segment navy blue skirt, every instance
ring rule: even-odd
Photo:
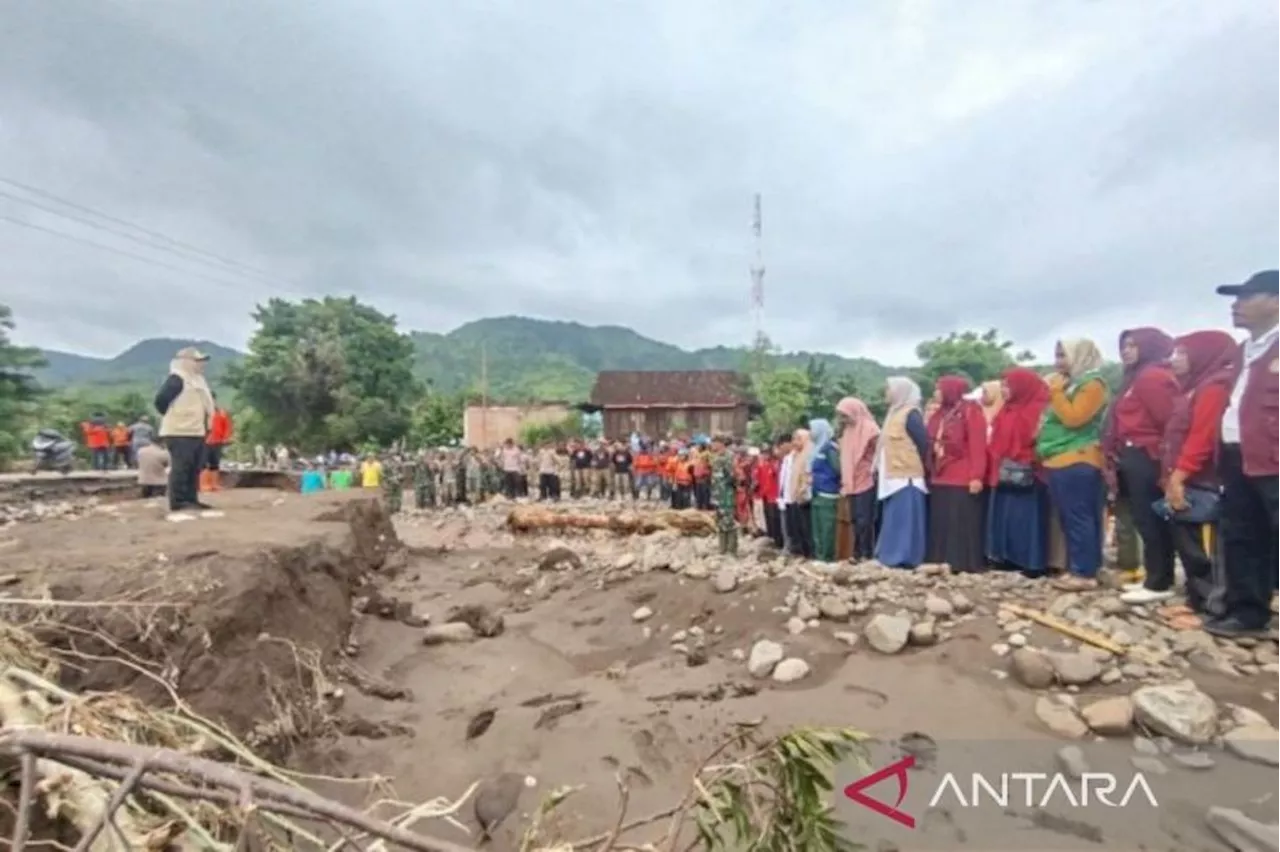
[[[913,568],[923,563],[925,559],[927,536],[927,495],[915,487],[907,486],[881,502],[881,527],[874,557],[882,564],[891,567]]]
[[[991,489],[987,517],[986,540],[986,555],[995,566],[1031,574],[1042,574],[1045,570],[1048,537],[1046,527],[1046,493],[1043,485],[1037,484],[1032,490],[1017,490],[998,487]]]

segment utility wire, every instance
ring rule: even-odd
[[[90,240],[0,213],[0,221],[52,235],[75,243],[109,252],[183,274],[200,277],[227,287],[238,288],[243,286],[245,282],[230,281],[197,271],[176,266],[139,254]]]
[[[145,247],[167,252],[181,258],[185,261],[198,263],[214,270],[248,277],[250,273],[241,272],[236,269],[229,269],[217,266],[205,259],[197,252],[185,250],[179,251],[153,238],[145,238],[91,219],[62,211],[50,206],[0,190],[0,198],[6,198],[54,215],[131,241]],[[272,283],[263,278],[261,283]]]
[[[200,255],[230,267],[257,275],[270,277],[269,273],[264,270],[230,259],[129,221],[74,202],[42,189],[0,175],[0,182],[7,185],[65,206],[134,230],[177,248]]]

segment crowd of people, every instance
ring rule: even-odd
[[[910,568],[927,562],[946,563],[955,571],[1012,570],[1072,592],[1097,588],[1109,526],[1114,529],[1117,567],[1129,577],[1121,599],[1130,604],[1163,604],[1165,618],[1225,636],[1250,635],[1269,626],[1277,577],[1277,494],[1278,438],[1277,273],[1269,270],[1218,291],[1233,298],[1232,321],[1250,335],[1242,345],[1225,331],[1206,330],[1175,337],[1149,326],[1127,330],[1117,343],[1124,376],[1114,392],[1103,377],[1104,354],[1094,342],[1078,338],[1057,343],[1053,370],[1044,374],[1019,366],[976,388],[964,375],[941,376],[927,402],[914,379],[897,375],[886,382],[887,415],[878,423],[863,399],[842,398],[831,415],[760,445],[717,436],[584,440],[524,448],[511,439],[493,451],[464,448],[356,457],[331,455],[306,464],[303,491],[360,486],[382,491],[391,511],[399,511],[407,485],[419,509],[483,501],[493,495],[556,501],[565,493],[578,498],[663,501],[672,508],[714,511],[722,552],[735,553],[740,532],[768,537],[789,554],[825,561],[874,559],[887,566]],[[174,458],[169,475],[170,508],[199,505],[193,482],[174,487],[175,471],[189,477],[213,453],[205,426],[217,408],[201,376],[202,355],[184,349],[156,402],[164,417],[160,430]],[[1175,560],[1185,573],[1185,603],[1175,603]]]

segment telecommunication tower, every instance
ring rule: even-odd
[[[755,355],[755,370],[757,374],[763,372],[765,352],[765,337],[763,328],[764,280],[765,270],[762,243],[762,198],[760,193],[755,193],[754,198],[752,225],[754,248],[754,257],[750,271],[751,277],[751,302],[754,325],[754,338],[752,347]]]

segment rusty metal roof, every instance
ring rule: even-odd
[[[746,375],[730,370],[692,370],[688,371],[603,371],[598,374],[590,398],[591,405],[603,407],[729,407],[751,403],[750,382]]]

